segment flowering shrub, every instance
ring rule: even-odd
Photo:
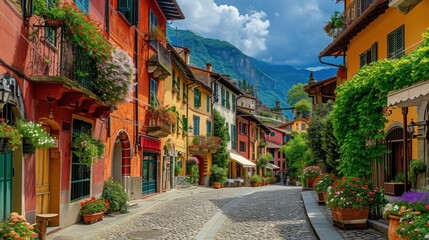
[[[22,120],[18,120],[16,124],[18,131],[22,134],[23,138],[24,138],[28,139],[29,143],[33,146],[37,148],[41,147],[43,148],[47,148],[52,147],[54,143],[54,139],[43,129],[41,125],[33,122],[29,122]]]
[[[8,139],[7,147],[12,151],[15,151],[21,144],[22,146],[22,140],[21,142],[22,135],[17,129],[16,127],[8,125],[5,121],[4,123],[4,119],[0,119],[0,138],[3,138]]]
[[[333,174],[323,173],[325,174],[320,175],[315,179],[314,183],[314,191],[316,191],[318,193],[322,193],[326,192],[328,188],[332,185],[335,180],[337,179],[335,175]]]
[[[343,177],[343,178],[336,180],[331,187],[328,188],[327,193],[325,198],[327,206],[330,208],[355,208],[362,209],[363,207],[370,206],[374,199],[370,193],[371,191],[368,186],[368,183],[362,179],[358,178],[350,177]]]
[[[133,90],[134,85],[133,82],[136,72],[134,63],[131,57],[123,50],[116,48],[113,52],[108,60],[100,63],[97,65],[98,69],[98,77],[94,80],[95,88],[100,92],[100,96],[103,101],[113,106],[119,103],[126,102]]]
[[[106,199],[100,198],[91,197],[91,198],[87,200],[80,203],[81,208],[80,210],[80,214],[92,214],[101,212],[105,212],[110,208],[109,203]]]
[[[37,236],[33,226],[28,223],[24,217],[15,212],[11,212],[13,213],[10,213],[9,218],[4,221],[0,221],[0,235],[1,239],[9,240],[16,239],[28,239],[33,238]]]
[[[190,164],[194,164],[198,165],[199,163],[199,162],[198,158],[194,157],[190,157],[187,159],[187,163]]]
[[[92,138],[88,134],[84,133],[78,133],[80,134],[75,134],[74,137],[72,144],[72,151],[74,155],[78,157],[80,162],[84,164],[88,167],[90,167],[97,159],[102,157],[104,153],[104,144],[97,140]]]
[[[303,176],[307,178],[314,178],[322,174],[322,172],[321,168],[315,165],[311,165],[313,166],[306,167],[303,171]]]

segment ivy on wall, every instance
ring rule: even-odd
[[[401,89],[420,81],[429,80],[429,29],[423,35],[423,43],[411,53],[399,59],[385,59],[374,62],[364,67],[360,70],[349,80],[340,85],[337,89],[337,96],[334,108],[333,119],[334,133],[339,142],[341,155],[338,169],[341,174],[348,176],[365,177],[371,173],[371,160],[381,160],[386,150],[382,142],[384,134],[383,130],[387,121],[383,114],[382,108],[387,106],[387,96],[388,92]]]

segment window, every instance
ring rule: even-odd
[[[232,147],[233,149],[237,149],[237,140],[236,125],[231,124],[230,126],[231,130],[230,129],[231,135],[231,141]]]
[[[84,12],[87,13],[89,13],[89,6],[90,0],[75,0],[76,6]]]
[[[150,9],[149,16],[149,29],[152,30],[152,28],[156,27],[158,26],[158,22],[157,17],[154,12]]]
[[[270,149],[269,151],[272,156],[275,157],[275,149]]]
[[[56,32],[57,32],[55,28],[47,27],[43,28],[45,29],[45,36],[44,36],[47,42],[53,46],[56,47]]]
[[[71,187],[70,200],[72,201],[82,199],[90,196],[91,178],[91,168],[86,166],[80,162],[78,157],[72,154],[71,179]],[[92,131],[92,124],[78,119],[73,119],[73,135],[80,133],[86,133],[91,135]]]
[[[286,127],[287,128],[285,129],[290,131],[291,129],[291,125],[287,125]]]
[[[229,109],[231,108],[230,99],[230,95],[229,91],[226,91],[226,108]]]
[[[211,136],[212,134],[212,125],[211,121],[206,120],[208,121],[206,121],[207,132],[207,136]]]
[[[303,123],[301,125],[301,130],[305,130],[306,129],[306,125],[307,124]]]
[[[194,123],[193,130],[193,135],[196,136],[200,135],[200,117],[198,116],[193,116],[193,125]]]
[[[377,43],[375,43],[371,46],[372,47],[360,55],[360,67],[362,67],[372,62],[378,61],[377,60]]]
[[[218,97],[219,99],[218,92],[218,83],[214,83],[214,90],[213,94],[214,98],[214,102],[218,102]]]
[[[208,94],[206,97],[206,110],[209,114],[210,112],[211,104],[210,100],[210,96]]]
[[[393,58],[397,58],[401,57],[404,53],[405,40],[404,33],[404,25],[403,25],[398,28],[392,32],[387,35],[387,56],[389,59]]]
[[[158,85],[157,81],[151,78],[150,81],[150,95],[149,104],[152,106],[159,106],[159,103],[157,97],[158,89]]]
[[[194,88],[194,107],[198,108],[199,107],[201,106],[201,92],[196,88]]]
[[[222,86],[221,88],[221,100],[222,102],[221,103],[223,107],[226,107],[226,101],[225,94],[225,90]]]
[[[133,25],[137,24],[138,19],[137,15],[138,9],[138,7],[135,0],[118,0],[118,10],[125,18],[131,25]]]
[[[240,125],[240,133],[243,134],[247,135],[247,124],[242,122],[241,121],[239,127]]]
[[[246,142],[242,141],[240,141],[239,146],[239,151],[242,152],[246,152]]]
[[[281,151],[279,149],[277,155],[278,159],[281,159]]]
[[[187,90],[186,86],[187,88],[185,81],[183,83],[183,101],[186,102],[187,102],[188,97],[187,96]]]
[[[270,134],[271,137],[274,137],[276,135],[275,132],[271,131]]]
[[[234,111],[235,113],[236,109],[236,96],[232,94],[232,111]]]
[[[226,127],[228,135],[227,134],[227,139],[228,141],[231,140],[231,137],[229,129],[229,124],[230,123],[226,122]]]

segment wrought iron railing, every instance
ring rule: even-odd
[[[34,47],[31,54],[32,58],[30,65],[31,71],[31,76],[44,77],[65,77],[72,81],[76,82],[85,88],[95,93],[94,80],[97,76],[96,66],[96,62],[86,53],[84,49],[71,41],[66,34],[61,33],[60,28],[56,29],[54,36],[47,36],[46,31],[47,27],[38,26],[31,39]],[[62,78],[58,78],[59,81]]]
[[[221,140],[219,137],[203,136],[200,135],[196,136],[187,136],[189,137],[188,142],[189,140],[189,145],[192,146],[200,148],[219,148]]]

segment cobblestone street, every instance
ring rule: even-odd
[[[97,238],[107,240],[128,239],[202,239],[206,238],[225,239],[316,239],[307,220],[301,199],[301,188],[287,187],[280,185],[272,185],[267,187],[253,188],[246,187],[238,188],[223,188],[219,190],[209,189],[204,192],[161,203],[147,210],[143,213],[125,223],[112,227],[109,232],[105,232]]]

